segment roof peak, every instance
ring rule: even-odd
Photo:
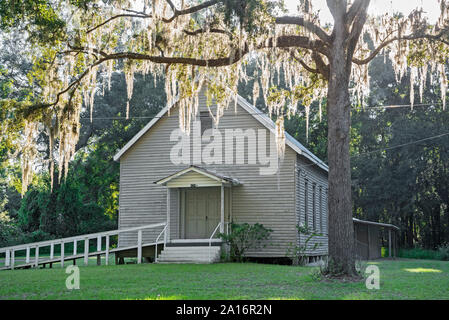
[[[234,95],[233,99],[236,99],[237,104],[241,107],[275,135],[275,125],[272,119],[267,116],[266,114],[250,103],[240,95],[233,92],[229,88],[230,94]],[[285,131],[286,140],[286,144],[293,149],[296,153],[304,156],[326,172],[328,171],[328,166],[298,141]],[[167,105],[142,129],[121,149],[114,155],[114,161],[118,161],[125,152],[126,152],[147,132],[168,112],[169,108]],[[174,106],[179,100],[178,96],[174,101],[170,108]]]

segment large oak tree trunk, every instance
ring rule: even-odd
[[[355,275],[355,245],[352,215],[351,186],[350,157],[349,151],[350,133],[350,106],[349,83],[351,68],[351,63],[348,59],[347,50],[345,46],[345,31],[335,33],[329,66],[328,101],[328,152],[329,174],[328,210],[329,214],[329,266],[331,272]]]

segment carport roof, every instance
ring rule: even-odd
[[[381,227],[389,228],[398,230],[400,229],[396,226],[395,225],[382,223],[369,221],[357,219],[358,218],[353,218],[353,222],[356,223],[369,225],[373,225]]]

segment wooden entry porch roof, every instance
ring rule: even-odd
[[[204,187],[219,186],[223,185],[228,186],[234,186],[242,184],[237,180],[227,176],[193,165],[187,168],[186,168],[166,177],[154,182],[155,184],[167,186],[168,188],[191,187]]]

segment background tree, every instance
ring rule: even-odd
[[[446,1],[440,1],[441,16],[435,25],[430,25],[419,9],[408,16],[390,15],[368,19],[367,12],[370,0],[328,0],[327,5],[334,20],[332,25],[322,25],[308,0],[299,1],[298,16],[287,16],[280,3],[260,0],[165,1],[144,1],[143,7],[128,1],[85,1],[71,1],[71,6],[59,7],[59,1],[27,1],[25,5],[16,5],[15,1],[4,1],[0,6],[2,26],[11,28],[21,20],[38,49],[34,59],[32,79],[38,93],[25,104],[8,103],[7,108],[15,115],[21,114],[27,148],[22,149],[23,168],[22,181],[25,187],[30,179],[32,162],[36,153],[31,145],[38,129],[37,123],[45,124],[50,146],[58,139],[59,178],[68,171],[68,164],[75,151],[80,129],[79,120],[83,104],[93,112],[94,99],[98,88],[97,76],[105,74],[103,86],[108,86],[107,81],[113,69],[122,66],[115,61],[124,59],[123,66],[126,76],[128,101],[132,99],[134,73],[164,74],[168,106],[178,95],[182,129],[188,131],[198,102],[197,95],[204,81],[209,79],[208,94],[216,100],[218,107],[216,119],[232,101],[233,93],[228,94],[227,87],[236,94],[239,79],[245,79],[245,63],[257,53],[260,84],[270,115],[278,118],[278,148],[280,157],[284,149],[283,119],[293,113],[300,100],[308,116],[312,101],[327,97],[329,184],[329,255],[336,272],[351,275],[355,273],[352,215],[350,159],[350,123],[351,105],[358,102],[349,95],[352,88],[359,101],[369,84],[367,64],[380,53],[388,50],[398,81],[407,72],[407,66],[411,66],[411,94],[419,77],[423,79],[428,73],[439,76],[444,109],[447,86],[445,67],[448,39],[447,19],[449,10]],[[275,87],[282,67],[288,90],[280,90]],[[50,173],[53,177],[53,157],[50,151]],[[431,68],[427,69],[427,61],[431,62]]]
[[[392,223],[400,227],[400,246],[408,248],[419,246],[434,250],[449,241],[447,230],[448,217],[447,212],[447,184],[448,174],[447,170],[449,139],[448,113],[441,109],[441,93],[437,90],[424,90],[422,102],[411,109],[410,105],[411,97],[406,93],[410,91],[410,80],[407,76],[400,84],[396,84],[395,76],[388,63],[384,63],[383,57],[378,57],[371,66],[372,80],[372,89],[366,108],[353,114],[352,120],[353,128],[353,154],[352,161],[354,210],[357,216],[370,220]],[[419,93],[415,92],[415,99],[419,99]]]

